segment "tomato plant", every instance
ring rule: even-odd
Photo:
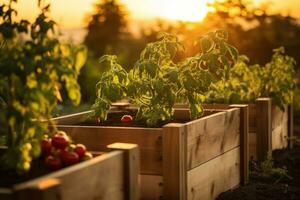
[[[206,96],[206,102],[211,103],[242,103],[251,102],[255,101],[259,96],[260,98],[261,92],[262,82],[260,78],[260,66],[256,65],[248,66],[249,59],[245,56],[238,56],[238,59],[234,66],[228,70],[228,74],[223,76],[216,82],[212,84]]]
[[[293,94],[296,87],[294,80],[295,74],[295,66],[296,62],[293,58],[285,54],[285,50],[282,46],[281,48],[275,49],[271,60],[261,71],[262,89],[261,94],[265,97],[272,97],[276,105],[283,110],[285,104],[291,104],[293,101]]]
[[[284,104],[291,104],[293,100],[293,92],[295,88],[294,78],[295,74],[294,70],[295,64],[294,59],[286,55],[283,48],[275,49],[271,61],[264,66],[254,65],[248,65],[249,59],[245,56],[240,56],[236,64],[229,70],[227,75],[223,75],[220,80],[212,84],[206,96],[206,101],[210,103],[247,103],[255,101],[258,97],[271,97],[276,105],[282,109],[284,109]]]
[[[1,4],[0,9],[0,107],[0,137],[5,139],[3,143],[8,147],[6,154],[1,159],[1,166],[10,169],[15,169],[21,173],[29,170],[32,159],[38,157],[41,151],[39,143],[46,131],[48,124],[47,119],[51,118],[51,113],[57,104],[57,101],[62,101],[60,91],[63,87],[74,104],[80,103],[80,90],[77,80],[78,73],[84,63],[86,51],[84,47],[67,44],[62,44],[54,37],[56,33],[55,22],[48,17],[50,5],[40,0],[38,4],[41,12],[33,23],[23,20],[17,21],[17,12],[14,7],[18,0],[12,0],[5,4]],[[45,123],[40,123],[42,119]]]
[[[176,36],[164,33],[160,35],[158,41],[148,44],[140,54],[140,58],[131,70],[127,73],[122,66],[118,64],[116,56],[106,55],[100,58],[100,62],[107,71],[103,73],[97,85],[97,98],[93,106],[94,114],[102,120],[106,120],[108,110],[113,102],[127,97],[131,102],[139,107],[138,112],[134,119],[137,121],[143,121],[149,126],[156,126],[163,121],[168,121],[172,119],[174,112],[173,106],[175,102],[182,101],[189,103],[191,120],[201,116],[203,111],[201,104],[204,100],[204,95],[212,82],[216,81],[221,74],[235,62],[238,56],[237,50],[232,46],[226,42],[227,36],[226,31],[216,31],[206,35],[200,39],[200,43],[202,51],[198,54],[194,56],[177,63],[174,62],[174,57],[179,50],[183,50],[183,47]]]

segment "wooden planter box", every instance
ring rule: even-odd
[[[9,188],[0,188],[0,199],[3,200],[72,200],[95,200],[93,199],[110,200],[114,199],[119,200],[130,199],[139,200],[139,192],[136,188],[138,181],[139,162],[137,161],[139,152],[136,144],[116,144],[109,145],[109,148],[114,149],[110,152],[101,154],[90,160],[68,167],[62,169],[32,180],[23,183],[17,184]]]
[[[84,120],[89,111],[82,113],[61,117],[54,120],[58,123],[58,129],[67,131],[75,141],[81,140],[90,149],[105,149],[107,144],[118,141],[138,144],[140,148],[140,163],[141,199],[187,200],[194,199],[209,200],[213,200],[221,193],[248,181],[248,144],[248,122],[248,106],[240,106],[235,108],[230,108],[187,123],[170,123],[160,128],[113,127],[105,126],[78,126],[79,123]],[[177,109],[175,115],[177,119],[186,119],[188,116],[188,109]]]
[[[281,110],[276,106],[272,102],[272,98],[260,98],[254,103],[248,104],[249,108],[249,152],[250,158],[255,160],[262,161],[266,159],[268,154],[274,150],[283,148],[292,147],[292,141],[288,139],[293,137],[293,110],[291,105],[286,105],[284,111]],[[229,106],[229,104],[206,104],[204,107],[207,109],[227,109]]]

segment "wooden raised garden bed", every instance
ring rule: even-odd
[[[53,120],[57,123],[59,129],[68,132],[75,141],[81,141],[86,145],[88,149],[94,150],[105,149],[107,144],[118,141],[138,144],[140,148],[140,175],[141,187],[140,191],[142,199],[190,200],[190,199],[213,200],[221,193],[248,181],[248,144],[248,128],[248,106],[240,106],[226,109],[222,111],[209,114],[199,119],[183,123],[169,123],[160,128],[126,127],[87,125],[80,125],[86,118],[90,111],[85,112],[62,117]],[[178,120],[188,120],[188,109],[176,109],[174,117]]]
[[[15,185],[9,188],[0,188],[0,200],[57,200],[92,200],[96,199],[107,200],[121,200],[128,199],[139,200],[139,192],[136,188],[138,181],[139,162],[137,161],[139,153],[137,145],[133,144],[121,144],[116,143],[108,146],[113,151],[99,154],[95,158],[48,174],[38,178]]]
[[[273,150],[286,148],[288,147],[292,147],[292,141],[288,139],[293,137],[293,110],[291,105],[286,105],[284,111],[280,110],[278,107],[273,104],[271,98],[260,98],[254,103],[248,104],[249,108],[249,150],[250,158],[257,160],[262,161],[266,159],[269,152]],[[207,109],[227,109],[229,106],[229,104],[206,104],[204,107]]]

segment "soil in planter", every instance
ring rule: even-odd
[[[78,123],[78,125],[83,126],[108,126],[127,127],[147,127],[146,122],[142,120],[138,121],[133,119],[133,121],[129,123],[122,123],[121,120],[122,116],[127,115],[131,115],[133,118],[136,114],[138,110],[129,109],[128,110],[114,111],[108,113],[107,120],[105,121],[101,121],[99,124],[96,119],[92,119],[90,118],[82,122]],[[174,120],[166,121],[160,121],[157,126],[152,128],[159,128],[169,123],[186,123],[192,120],[188,119],[172,119]],[[216,113],[216,111],[211,110],[213,111],[206,111],[203,116],[205,116]]]
[[[250,176],[250,182],[247,186],[240,187],[234,190],[223,193],[216,200],[300,200],[300,146],[295,146],[295,148],[291,150],[277,150],[273,152],[274,166],[284,168],[288,170],[288,175],[292,178],[287,178],[278,179],[278,177],[267,177],[262,175],[257,172],[253,171]]]
[[[31,170],[28,173],[20,175],[18,174],[13,170],[6,170],[0,169],[0,187],[9,187],[15,184],[21,183],[38,177],[49,173],[52,172],[51,170],[47,169],[44,165],[43,159],[37,159],[32,162]]]

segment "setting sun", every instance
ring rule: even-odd
[[[198,1],[200,0],[188,0],[184,1],[180,0],[175,0],[171,1],[164,1],[164,2],[161,6],[161,13],[162,17],[163,17],[176,20],[189,21],[198,21],[203,19],[206,15],[208,11],[207,4],[206,6],[207,2],[206,0]]]

